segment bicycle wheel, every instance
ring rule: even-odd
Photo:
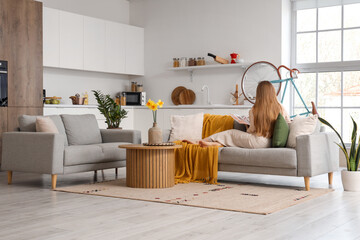
[[[246,100],[254,104],[256,100],[256,89],[259,82],[264,81],[280,80],[281,76],[278,70],[272,63],[264,61],[260,61],[252,64],[246,70],[243,75],[241,85],[242,91]],[[281,83],[272,83],[275,88],[277,95],[280,93],[281,87]]]

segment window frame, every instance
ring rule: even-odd
[[[317,109],[339,109],[341,113],[341,126],[340,133],[343,138],[344,134],[344,109],[358,109],[360,112],[360,106],[344,106],[344,98],[343,94],[344,90],[344,82],[343,73],[350,71],[360,71],[360,60],[350,61],[344,61],[344,30],[360,29],[360,26],[354,27],[344,28],[344,6],[349,4],[339,4],[335,6],[341,6],[341,28],[321,30],[318,30],[319,16],[319,7],[310,8],[312,9],[316,8],[316,29],[312,31],[305,31],[297,32],[297,12],[303,9],[297,10],[292,7],[291,20],[291,59],[290,59],[292,68],[296,68],[300,70],[301,73],[316,73],[316,79],[315,104],[317,107]],[[318,106],[319,83],[319,73],[324,72],[341,72],[341,102],[340,106]],[[319,52],[318,45],[318,33],[321,32],[335,31],[340,29],[341,33],[341,61],[331,62],[318,62],[318,56]],[[316,33],[316,62],[312,63],[296,63],[297,45],[297,33]],[[290,92],[290,105],[291,107],[290,111],[293,116],[295,110],[303,107],[295,107],[295,93],[293,87],[291,87]]]

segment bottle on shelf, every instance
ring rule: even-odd
[[[180,65],[179,58],[173,58],[173,65],[174,69],[175,67],[179,67]]]
[[[223,64],[228,64],[229,62],[229,61],[225,59],[215,55],[211,53],[208,53],[208,56],[213,57],[216,62]]]
[[[181,57],[180,62],[180,67],[186,67],[187,65],[187,58],[185,57]]]
[[[84,100],[84,105],[88,105],[88,101],[89,97],[88,98],[88,93],[87,90],[83,96]]]

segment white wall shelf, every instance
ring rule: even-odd
[[[173,67],[168,69],[170,70],[177,71],[185,70],[189,71],[190,75],[190,79],[192,83],[193,79],[193,72],[197,70],[213,69],[230,68],[240,68],[243,70],[245,70],[251,64],[247,63],[238,63],[236,64],[214,64],[198,66],[177,67],[175,68]]]

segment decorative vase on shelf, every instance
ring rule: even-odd
[[[149,144],[161,144],[163,142],[162,139],[162,132],[161,128],[158,127],[156,122],[154,122],[153,125],[153,127],[148,130],[148,140]]]

